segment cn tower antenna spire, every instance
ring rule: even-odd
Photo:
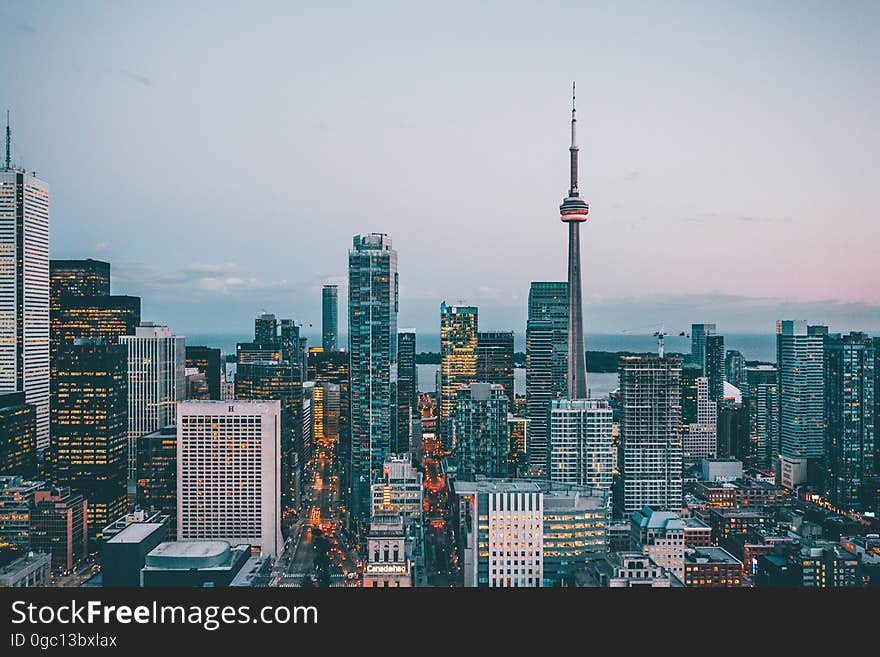
[[[576,137],[576,106],[575,81],[572,84],[572,103],[571,126],[570,164],[570,196],[577,196],[578,184],[578,149]]]
[[[5,145],[6,145],[5,158],[5,169],[10,171],[11,167],[11,141],[10,114],[7,108],[6,136],[6,140]]]

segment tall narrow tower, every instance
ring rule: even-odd
[[[570,187],[568,195],[560,206],[561,220],[569,225],[568,268],[568,293],[569,315],[568,346],[568,395],[570,399],[585,399],[587,395],[585,351],[583,329],[579,226],[588,219],[588,205],[580,196],[578,188],[578,148],[576,140],[575,88],[573,84],[571,128],[570,165]]]

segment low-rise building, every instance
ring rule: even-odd
[[[700,464],[701,472],[701,479],[708,482],[729,481],[742,478],[743,474],[743,462],[733,458],[707,458],[701,460]]]
[[[407,555],[406,538],[403,515],[395,506],[379,506],[371,517],[370,529],[367,541],[367,562],[364,566],[362,584],[364,588],[383,587],[401,588],[413,586],[412,565]]]
[[[706,547],[689,548],[685,550],[684,560],[685,586],[692,587],[710,588],[719,587],[737,587],[742,586],[744,581],[741,561],[722,548],[710,546]]]
[[[168,518],[163,522],[133,522],[104,542],[102,553],[102,564],[103,586],[108,587],[140,587],[140,576],[148,554],[168,537]]]
[[[232,546],[226,541],[187,540],[161,543],[146,555],[144,566],[141,571],[141,587],[228,587],[251,559],[266,561],[260,557],[251,557],[251,546],[247,544]]]
[[[682,585],[666,569],[653,562],[647,555],[637,552],[612,552],[605,554],[590,561],[584,574],[578,578],[577,585],[584,587],[619,588],[668,588]]]
[[[456,501],[456,533],[464,587],[533,587],[556,586],[567,580],[571,581],[593,555],[606,550],[605,530],[610,514],[610,499],[606,491],[579,486],[553,483],[546,480],[477,478],[474,482],[453,480],[452,484]]]
[[[37,587],[50,585],[51,557],[50,553],[39,553],[29,552],[27,555],[14,560],[0,568],[0,587]]]

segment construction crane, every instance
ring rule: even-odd
[[[664,355],[664,337],[670,334],[665,331],[665,326],[663,322],[655,324],[632,328],[621,331],[621,333],[628,334],[653,328],[658,330],[653,331],[653,336],[658,339],[658,356],[663,359]],[[686,331],[680,331],[678,334],[679,337],[691,337]]]

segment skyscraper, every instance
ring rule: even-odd
[[[716,334],[716,324],[692,324],[691,333],[691,359],[700,366],[703,374],[706,375],[706,362],[705,358],[706,352],[706,340],[707,336]]]
[[[296,363],[300,361],[303,357],[300,336],[300,327],[291,319],[282,319],[280,322],[280,341],[281,345],[280,352],[281,359],[285,362]]]
[[[91,259],[79,260],[58,260],[52,259],[50,263],[50,308],[53,312],[59,307],[60,301],[65,296],[79,297],[110,296],[110,263]]]
[[[205,376],[208,387],[208,391],[209,399],[216,400],[220,400],[221,363],[221,354],[220,349],[203,346],[195,346],[185,345],[186,367],[194,367]]]
[[[398,350],[397,383],[397,412],[395,433],[396,437],[396,444],[394,451],[400,453],[408,451],[412,448],[412,418],[418,408],[417,371],[415,359],[416,351],[416,334],[415,329],[399,329],[397,334]]]
[[[809,326],[802,320],[779,320],[777,324],[777,358],[779,382],[779,421],[781,484],[787,488],[793,488],[799,484],[810,483],[820,488],[824,482],[822,467],[824,445],[823,338],[828,329],[817,326]]]
[[[753,456],[749,430],[749,410],[746,404],[740,403],[725,403],[718,404],[717,429],[717,443],[718,449],[717,454],[718,458],[732,458],[741,461],[749,466],[755,465],[755,460]]]
[[[528,455],[530,467],[538,474],[546,469],[548,418],[551,400],[567,396],[568,348],[568,282],[532,282],[529,291],[526,339],[526,383],[527,411],[530,421]]]
[[[351,431],[350,433],[350,382],[349,371],[350,363],[349,354],[344,351],[327,352],[320,348],[311,348],[308,352],[308,358],[307,379],[318,383],[325,382],[339,385],[339,412],[338,427],[337,459],[339,466],[339,474],[340,494],[345,505],[350,506]]]
[[[276,345],[278,341],[278,321],[274,314],[263,312],[254,321],[255,326],[254,335],[254,343],[262,345]]]
[[[726,379],[729,383],[741,390],[745,387],[746,383],[745,373],[746,361],[744,355],[739,350],[727,350],[725,360]]]
[[[295,363],[281,363],[273,361],[253,361],[237,365],[235,381],[235,400],[278,400],[280,404],[280,442],[281,464],[280,477],[282,514],[289,513],[298,506],[301,483],[300,472],[306,457],[305,451],[303,405],[303,385],[299,366]]]
[[[568,363],[567,378],[568,398],[577,400],[586,398],[588,394],[587,386],[582,304],[580,248],[579,232],[581,223],[587,221],[588,205],[580,196],[578,188],[578,148],[576,140],[576,119],[574,85],[573,83],[571,125],[570,166],[570,186],[568,195],[560,206],[561,220],[569,225],[568,264]]]
[[[177,427],[177,532],[179,540],[225,540],[234,545],[245,543],[258,546],[264,556],[278,557],[282,543],[281,527],[280,450],[281,403],[277,401],[237,401],[231,402],[209,401],[185,401],[180,404]]]
[[[512,331],[500,331],[496,332],[477,332],[476,361],[476,381],[492,383],[502,385],[508,398],[508,405],[512,412],[515,400],[513,359],[514,355],[514,335]]]
[[[0,475],[18,475],[28,478],[35,477],[37,473],[36,427],[36,414],[34,406],[25,402],[23,392],[0,394]]]
[[[336,351],[338,340],[338,285],[324,285],[322,289],[322,346],[325,351]]]
[[[349,334],[351,413],[351,495],[350,512],[360,527],[367,528],[370,511],[370,488],[391,449],[392,417],[392,371],[397,359],[397,340],[398,286],[397,253],[393,248],[391,239],[387,234],[372,233],[353,237],[353,247],[349,252]]]
[[[607,401],[593,400],[578,400],[558,399],[551,402],[548,453],[548,475],[551,482],[586,486],[610,491],[612,485],[613,463],[612,411]]]
[[[118,340],[127,347],[128,373],[128,479],[134,479],[136,467],[137,439],[143,435],[175,422],[177,404],[185,397],[185,340],[183,336],[173,335],[170,327],[146,322],[136,327],[134,335],[123,336]]]
[[[131,296],[100,296],[78,297],[68,292],[59,298],[58,305],[50,310],[50,365],[54,377],[58,350],[64,346],[74,344],[77,339],[96,339],[111,344],[116,344],[123,335],[133,335],[141,320],[141,298]]]
[[[7,156],[5,165],[0,171],[0,393],[25,392],[25,402],[36,407],[36,442],[38,451],[41,455],[49,444],[49,387],[50,383],[49,342],[49,188],[46,182],[12,165],[10,155],[10,130],[7,124]]]
[[[710,385],[708,377],[698,377],[697,381],[697,414],[696,421],[687,425],[682,435],[683,456],[688,459],[697,460],[716,456],[718,448],[717,431],[717,411],[718,403],[712,400],[710,396]]]
[[[472,306],[449,306],[443,301],[440,310],[441,350],[439,416],[440,437],[446,450],[455,449],[455,438],[452,428],[452,424],[457,392],[460,386],[472,383],[476,380],[476,356],[478,321],[478,309]]]
[[[708,391],[710,400],[717,402],[722,401],[724,397],[724,383],[726,371],[725,360],[724,337],[719,335],[707,335],[705,345],[705,375],[708,379],[709,387]]]
[[[693,424],[697,422],[698,400],[697,402],[698,390],[698,379],[702,377],[702,367],[694,363],[686,362],[682,364],[681,383],[681,422],[683,427]]]
[[[105,526],[127,511],[128,442],[128,382],[127,347],[121,344],[110,344],[94,339],[84,339],[59,348],[55,375],[52,380],[51,431],[52,482],[81,491],[88,500],[89,534],[96,538]]]
[[[825,495],[835,507],[848,511],[863,511],[864,487],[876,473],[875,454],[876,431],[875,402],[875,353],[872,338],[864,333],[852,332],[846,335],[835,334],[826,336],[824,343],[825,450],[826,474]]]
[[[455,452],[460,478],[471,478],[476,475],[483,475],[491,477],[506,477],[509,471],[508,456],[509,445],[507,420],[508,412],[508,401],[503,387],[497,384],[481,383],[473,383],[460,386],[457,391],[453,419],[453,429],[456,445]]]
[[[633,356],[620,358],[620,384],[622,412],[620,426],[620,456],[618,460],[621,475],[622,493],[615,501],[627,515],[647,505],[655,509],[679,510],[682,502],[682,445],[679,430],[681,361],[674,357]]]
[[[753,466],[766,471],[775,471],[779,461],[779,416],[778,371],[776,367],[771,365],[760,365],[746,368],[746,385],[743,393],[743,402],[748,410],[750,453],[754,460]]]
[[[136,496],[136,506],[148,511],[159,511],[169,516],[172,520],[169,527],[169,540],[176,539],[177,521],[177,429],[174,424],[144,435],[138,439],[137,455]]]
[[[518,417],[508,412],[508,450],[509,476],[514,477],[524,476],[528,467],[528,444],[530,433],[529,427],[531,420],[525,417]]]

